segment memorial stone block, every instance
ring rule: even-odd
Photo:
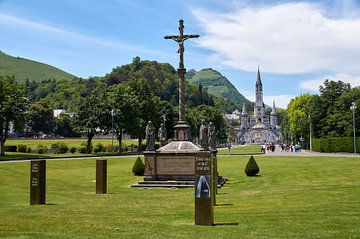
[[[30,168],[30,205],[32,205],[45,204],[46,186],[46,161],[44,160],[38,160],[36,161],[31,161]]]
[[[105,194],[107,191],[107,160],[96,160],[96,194]]]
[[[196,156],[195,167],[195,225],[203,225],[210,226],[214,224],[213,215],[214,186],[213,179],[213,168],[212,164],[213,158],[211,152],[201,152]]]

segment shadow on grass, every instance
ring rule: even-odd
[[[224,206],[233,206],[233,204],[227,203],[229,204],[223,203],[225,204],[216,204],[215,206],[221,207]]]
[[[214,223],[214,226],[236,226],[240,224],[237,222],[224,222],[222,223]]]

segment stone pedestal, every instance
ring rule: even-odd
[[[216,151],[204,151],[203,149],[189,141],[173,141],[156,151],[145,151],[144,156],[145,166],[144,181],[140,181],[137,185],[133,185],[133,187],[193,187],[195,182],[195,176],[196,158],[200,152],[208,152],[212,157],[216,159]],[[225,178],[219,181],[215,178],[214,185],[218,186],[224,184],[226,180]],[[217,168],[214,169],[217,173]]]
[[[32,205],[45,204],[46,188],[46,161],[44,160],[37,160],[35,161],[31,161],[30,170],[30,205]]]

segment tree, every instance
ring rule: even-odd
[[[66,137],[74,137],[78,135],[74,130],[72,126],[72,122],[70,115],[65,113],[62,113],[58,116],[60,117],[55,118],[54,123],[55,121],[55,135]]]
[[[48,134],[53,132],[54,127],[54,123],[53,110],[49,106],[44,100],[41,100],[30,105],[30,106],[27,113],[27,120],[28,126],[30,126],[32,131],[37,134],[41,132]]]
[[[4,146],[7,138],[8,138],[10,122],[14,122],[16,124],[22,119],[27,105],[27,100],[24,96],[24,89],[23,85],[18,84],[13,77],[5,77],[5,79],[0,74],[0,155],[3,156],[5,152],[4,151]]]
[[[310,108],[313,99],[313,95],[308,94],[305,94],[298,96],[290,101],[290,102],[287,109],[287,118],[289,125],[290,134],[291,134],[293,140],[298,141],[299,138],[302,137],[308,138],[310,126],[309,123],[309,117],[311,113]]]
[[[207,123],[212,122],[213,122],[218,133],[218,139],[221,141],[226,139],[226,135],[225,132],[226,128],[226,124],[221,111],[211,106],[205,105],[201,105],[193,108],[187,108],[186,111],[186,120],[189,124],[191,128],[192,134],[196,138],[199,134],[199,130],[201,123],[202,119],[204,119]]]
[[[91,145],[92,139],[95,135],[97,131],[102,129],[107,131],[111,126],[111,109],[108,103],[106,95],[105,90],[99,87],[90,92],[86,97],[80,97],[78,103],[78,107],[75,113],[73,122],[73,126],[80,132],[86,134],[87,138],[86,148],[88,153],[91,153],[92,149]]]

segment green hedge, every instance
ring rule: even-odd
[[[325,138],[313,139],[312,142],[312,149],[313,151],[322,152],[347,152],[352,153],[354,152],[353,143],[353,137],[338,137],[334,138]],[[360,153],[360,137],[356,137],[356,151]]]

